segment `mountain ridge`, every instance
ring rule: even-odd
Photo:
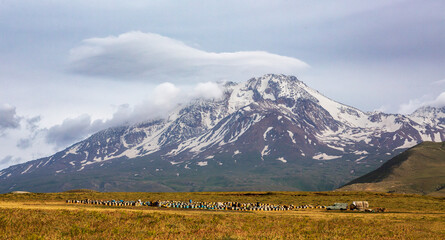
[[[445,142],[440,143],[424,142],[409,149],[389,160],[377,169],[346,184],[339,189],[341,191],[376,191],[391,192],[406,193],[429,194],[427,195],[445,196]]]
[[[226,83],[222,99],[197,100],[176,109],[166,118],[103,130],[51,156],[0,170],[0,181],[4,183],[0,190],[4,192],[20,187],[20,181],[34,174],[41,177],[65,179],[60,175],[70,175],[68,181],[78,174],[88,172],[95,173],[109,171],[104,166],[117,167],[117,162],[130,163],[136,158],[141,168],[150,169],[140,174],[140,169],[128,169],[129,173],[113,173],[119,176],[123,174],[127,179],[133,173],[145,176],[144,181],[157,182],[159,175],[167,174],[165,185],[168,189],[171,179],[178,179],[204,169],[214,169],[202,179],[198,176],[190,177],[190,185],[201,185],[202,189],[213,190],[211,184],[197,183],[214,177],[233,182],[230,178],[244,176],[242,171],[231,174],[227,166],[250,172],[251,178],[235,180],[237,189],[259,189],[277,187],[292,190],[329,190],[372,170],[396,154],[423,141],[445,141],[445,108],[425,108],[408,115],[364,112],[337,102],[321,94],[293,76],[268,74],[258,78],[252,78],[244,83]],[[262,177],[258,168],[270,179],[258,187],[256,177]],[[90,188],[91,180],[85,180],[78,188]],[[180,191],[194,189],[187,185],[171,189]],[[344,168],[329,172],[329,168]],[[312,183],[309,175],[316,176]],[[107,190],[98,186],[95,190]]]

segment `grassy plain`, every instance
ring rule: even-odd
[[[0,194],[0,239],[442,239],[445,234],[445,198],[427,196],[360,192],[209,192],[187,193],[110,193],[88,192],[67,192],[63,193]],[[279,212],[250,212],[168,209],[149,207],[114,207],[78,204],[65,204],[66,199],[87,199],[161,200],[229,201],[303,205],[308,204],[330,205],[335,202],[351,202],[355,200],[366,200],[370,202],[370,207],[386,207],[390,212],[380,213],[365,213],[350,211],[328,211],[320,209],[307,209]]]

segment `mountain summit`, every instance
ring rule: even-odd
[[[49,157],[13,166],[0,171],[0,192],[7,192],[18,189],[33,191],[60,191],[75,188],[87,188],[104,191],[194,191],[223,190],[330,190],[374,169],[393,156],[423,141],[445,141],[445,108],[422,108],[410,115],[363,112],[330,99],[292,76],[270,74],[241,83],[225,83],[224,96],[220,99],[206,100],[198,99],[185,106],[180,106],[165,119],[149,121],[133,125],[106,129]]]

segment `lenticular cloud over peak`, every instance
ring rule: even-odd
[[[157,34],[134,31],[115,36],[100,38],[92,38],[83,40],[80,46],[70,50],[69,70],[77,74],[108,77],[119,80],[141,80],[158,82],[167,80],[173,82],[183,79],[192,78],[197,80],[205,78],[210,80],[231,79],[245,79],[255,75],[276,72],[287,74],[295,74],[305,68],[310,67],[307,63],[295,58],[283,56],[262,51],[247,51],[218,53],[208,52],[188,46],[180,41]]]

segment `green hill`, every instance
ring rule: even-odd
[[[445,142],[440,143],[424,142],[402,153],[391,159],[377,169],[348,183],[339,189],[341,191],[371,191],[388,192],[411,193],[441,196],[445,196]]]

